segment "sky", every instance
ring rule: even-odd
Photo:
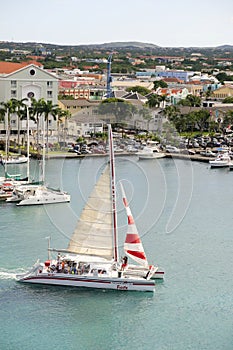
[[[115,1],[105,0],[42,0],[38,1],[28,0],[3,0],[1,4],[0,29],[0,41],[27,42],[35,42],[68,45],[97,44],[121,41],[135,41],[154,44],[163,47],[211,47],[228,44],[233,46],[233,0],[132,0],[119,0]]]

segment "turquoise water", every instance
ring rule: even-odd
[[[0,227],[1,231],[0,260],[0,349],[35,349],[78,349],[82,350],[97,349],[117,349],[200,350],[233,350],[232,314],[233,302],[232,296],[233,238],[232,229],[233,173],[225,169],[210,169],[207,163],[202,163],[168,159],[162,159],[154,161],[137,161],[136,157],[116,158],[117,180],[122,179],[150,262],[157,263],[165,269],[166,277],[164,283],[157,283],[155,293],[120,293],[112,291],[81,290],[63,287],[33,286],[16,283],[15,273],[25,270],[38,259],[47,259],[47,242],[46,237],[51,236],[52,246],[58,248],[66,247],[84,203],[103,165],[105,158],[92,159],[50,160],[46,166],[47,182],[54,187],[61,187],[71,193],[71,203],[47,206],[17,207],[12,204],[0,203]],[[124,235],[126,218],[119,198],[119,247],[121,254]],[[32,161],[31,168],[32,173],[35,165]]]

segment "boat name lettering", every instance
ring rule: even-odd
[[[120,290],[128,290],[128,286],[127,286],[123,284],[117,284],[117,289]]]

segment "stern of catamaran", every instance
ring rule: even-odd
[[[38,275],[36,274],[40,271],[38,270],[42,270],[43,264],[38,260],[33,266],[30,270],[22,274],[16,275],[16,280],[20,282],[21,281],[22,281],[26,278],[28,277]]]

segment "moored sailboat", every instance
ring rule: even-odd
[[[145,266],[149,273],[144,276],[138,273],[133,276],[126,273],[125,265],[119,260],[118,245],[117,216],[116,199],[115,174],[115,169],[113,149],[113,143],[111,127],[109,125],[109,146],[110,154],[109,161],[94,188],[83,210],[73,234],[68,245],[67,249],[49,249],[49,251],[56,251],[58,254],[56,259],[49,259],[43,263],[37,262],[30,271],[17,277],[19,282],[56,285],[116,290],[121,291],[148,291],[153,292],[155,287],[155,282],[151,278],[152,273],[154,268]]]
[[[39,182],[35,182],[24,184],[21,186],[16,186],[13,193],[11,197],[6,200],[8,202],[17,202],[17,206],[39,205],[48,204],[63,203],[70,202],[70,196],[67,192],[51,188],[45,186],[45,140],[43,140],[43,146],[42,169],[42,177]],[[29,177],[29,161],[28,163],[28,179]],[[43,131],[43,135],[45,135],[45,128]],[[29,138],[28,140],[28,148],[29,146]],[[28,152],[29,154],[29,147]]]

